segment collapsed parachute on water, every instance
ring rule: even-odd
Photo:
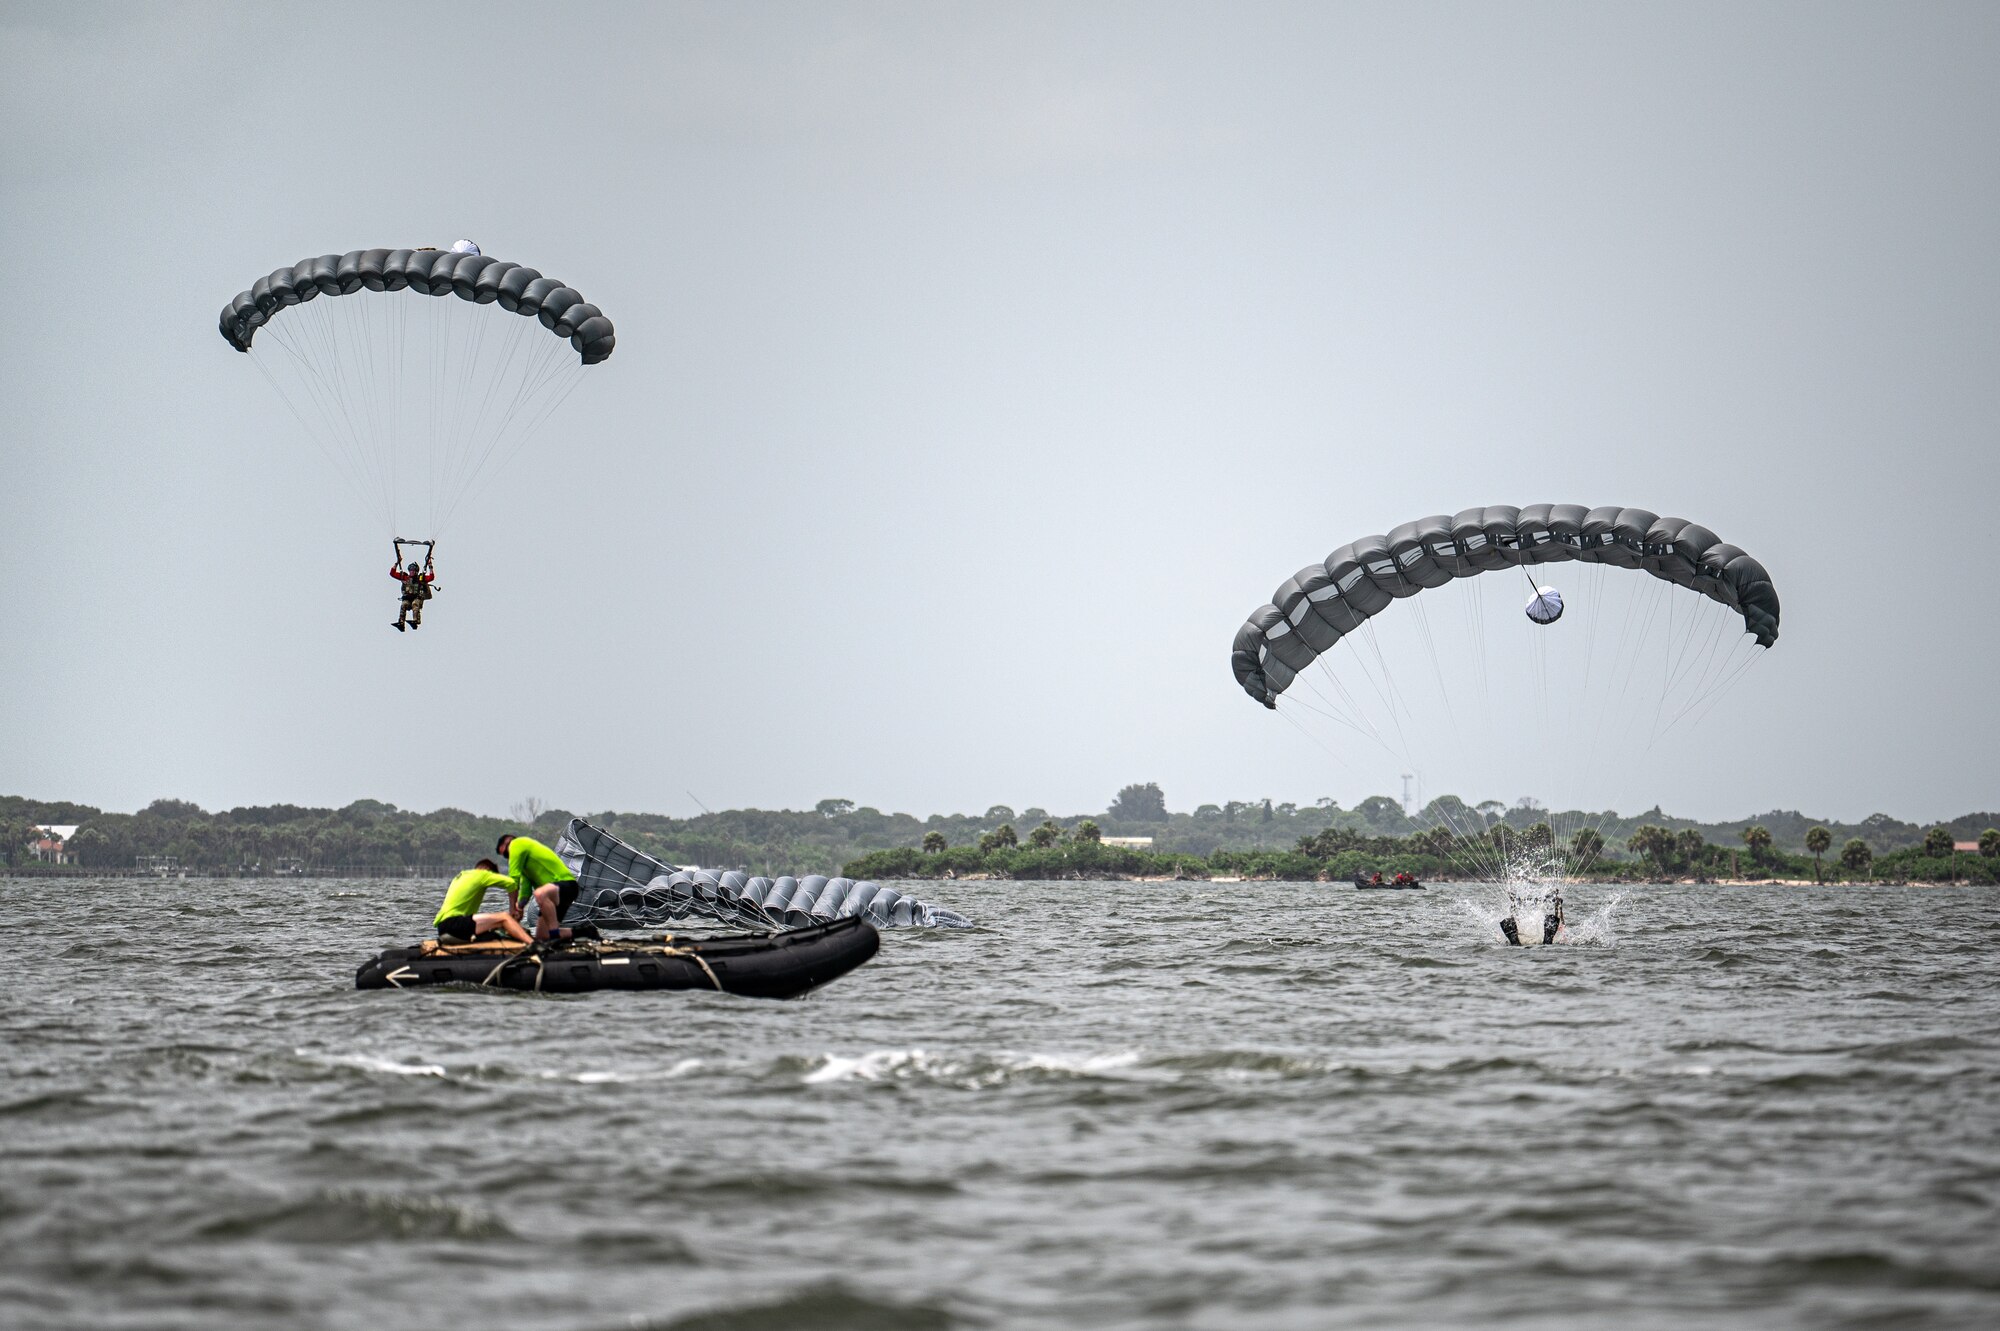
[[[882,927],[911,926],[972,927],[970,918],[873,882],[822,876],[765,878],[739,872],[675,868],[646,855],[579,817],[568,824],[553,848],[577,875],[578,898],[564,918],[564,924],[590,923],[613,929],[653,928],[689,918],[705,918],[752,928],[789,928],[856,916]]]
[[[1291,577],[1239,629],[1230,654],[1234,677],[1250,696],[1270,708],[1301,671],[1396,600],[1493,570],[1574,561],[1639,571],[1699,593],[1740,613],[1745,631],[1763,648],[1778,637],[1779,600],[1764,565],[1700,524],[1635,508],[1539,504],[1525,508],[1491,506],[1424,518],[1343,546]],[[1546,624],[1561,613],[1560,595],[1538,586],[1528,616]]]

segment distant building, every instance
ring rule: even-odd
[[[1978,854],[1980,848],[1978,840],[1954,840],[1953,847],[1954,852]]]
[[[1155,839],[1149,836],[1133,837],[1103,836],[1100,843],[1106,846],[1139,850],[1151,850]]]
[[[35,825],[33,831],[38,835],[29,844],[28,849],[35,859],[46,863],[61,864],[75,864],[75,855],[68,847],[68,843],[78,831],[78,825]]]

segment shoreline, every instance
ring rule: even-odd
[[[977,870],[948,878],[939,876],[885,876],[871,880],[886,883],[1019,882],[1129,882],[1153,884],[1190,883],[1229,884],[1245,883],[1278,884],[1333,888],[1352,887],[1351,879],[1310,879],[1263,876],[1202,875],[1192,874],[1166,875],[1129,874],[1112,871],[1062,878],[1016,877]],[[1582,878],[1561,880],[1565,886],[1612,887],[1662,887],[1666,886],[1826,888],[1871,887],[1989,887],[1993,885],[1960,880],[1894,879],[1860,879],[1816,881],[1809,879],[1759,879],[1737,878],[1698,879],[1685,877],[1674,879],[1616,879]],[[1497,880],[1454,877],[1426,880],[1423,887],[1492,886]]]

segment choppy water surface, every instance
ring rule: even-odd
[[[537,996],[464,991],[354,992],[351,971],[367,953],[423,934],[437,884],[28,882],[0,881],[0,1161],[0,1321],[14,1327],[1279,1327],[2000,1326],[2000,896],[1975,890],[1654,888],[1572,891],[1570,914],[1592,946],[1506,949],[1489,929],[1497,889],[1384,894],[1302,885],[949,884],[936,895],[987,922],[976,932],[891,933],[878,960],[802,1004],[695,995]]]

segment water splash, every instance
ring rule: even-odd
[[[1543,946],[1550,915],[1560,916],[1562,922],[1549,942],[1555,945],[1608,947],[1615,945],[1614,921],[1625,896],[1617,892],[1587,912],[1571,906],[1567,895],[1576,882],[1568,875],[1567,859],[1560,847],[1527,845],[1512,849],[1504,861],[1497,894],[1484,900],[1461,899],[1460,906],[1486,939],[1506,946],[1507,941],[1502,922],[1513,919],[1521,946]]]

